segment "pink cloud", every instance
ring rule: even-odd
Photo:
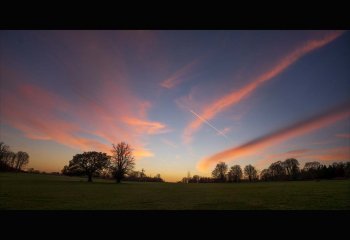
[[[336,137],[341,138],[345,138],[349,139],[350,138],[350,134],[346,133],[342,133],[344,134],[336,134]]]
[[[321,114],[299,122],[261,137],[252,140],[248,142],[237,147],[234,147],[218,153],[203,159],[199,162],[198,167],[200,169],[206,169],[211,165],[220,161],[232,160],[238,157],[253,154],[259,150],[264,149],[276,144],[287,140],[293,138],[306,134],[326,126],[333,124],[338,121],[350,116],[350,104],[347,103],[327,111]]]
[[[350,160],[350,150],[349,146],[344,146],[342,147],[337,147],[329,149],[321,149],[317,151],[313,151],[312,154],[311,154],[304,156],[305,159],[319,161],[344,161]]]
[[[329,144],[336,141],[333,139],[327,139],[329,140],[324,140],[316,141],[309,143],[312,145],[324,145]]]
[[[6,107],[1,109],[2,120],[9,125],[22,131],[26,137],[31,139],[53,141],[75,149],[84,150],[95,150],[110,153],[112,143],[116,143],[120,141],[127,141],[134,149],[135,156],[139,158],[154,156],[153,152],[149,149],[145,148],[145,144],[142,139],[142,135],[162,133],[168,130],[164,124],[154,121],[147,120],[147,110],[152,106],[149,102],[140,100],[135,97],[123,87],[119,86],[118,89],[112,82],[106,81],[101,83],[100,92],[103,97],[97,98],[82,91],[78,91],[73,104],[68,99],[33,84],[20,83],[24,77],[20,77],[18,73],[12,76],[16,80],[12,85],[12,91],[1,90],[2,98],[6,103]]]
[[[155,122],[147,121],[135,118],[126,117],[125,119],[124,117],[124,122],[131,126],[135,127],[135,130],[140,132],[142,133],[151,134],[155,134],[167,132],[168,130],[165,125],[159,122]]]
[[[160,85],[165,88],[171,89],[172,88],[186,80],[190,76],[188,76],[191,71],[197,66],[199,62],[198,59],[196,59],[192,61],[178,70],[168,78],[163,81],[162,81]]]
[[[205,106],[200,114],[204,118],[208,120],[212,119],[220,112],[239,103],[252,94],[252,93],[266,82],[272,79],[284,71],[290,66],[298,60],[305,55],[310,52],[326,45],[342,35],[345,31],[334,31],[320,39],[316,39],[308,41],[291,52],[279,60],[277,64],[260,75],[258,76],[252,81],[246,85],[237,90],[235,90],[226,95],[222,96],[215,100],[210,104]],[[187,143],[191,142],[192,136],[199,129],[203,122],[199,119],[195,119],[187,125],[184,131],[183,138],[184,142]]]
[[[271,154],[267,156],[263,159],[258,161],[254,164],[257,168],[261,169],[262,168],[267,168],[269,164],[270,164],[277,161],[283,161],[288,158],[298,158],[302,156],[311,151],[313,150],[311,149],[298,149],[289,151],[283,153]]]
[[[258,161],[253,165],[261,169],[266,168],[272,163],[278,161],[283,161],[288,158],[296,158],[302,161],[317,161],[321,162],[336,161],[345,161],[350,160],[350,148],[347,146],[343,146],[339,147],[330,148],[312,149],[299,149],[282,153],[275,154],[271,154],[267,156],[263,159]]]

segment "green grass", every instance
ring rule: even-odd
[[[183,210],[188,209],[220,209],[247,210],[256,209],[289,210],[304,209],[311,210],[318,209],[322,210],[335,209],[350,209],[350,180],[332,180],[293,182],[272,182],[227,184],[188,184],[166,183],[136,183],[132,182],[117,184],[111,181],[94,179],[94,183],[88,183],[85,178],[15,173],[0,173],[0,209],[47,209],[54,210],[64,209],[79,210],[148,209],[154,210],[165,209]]]

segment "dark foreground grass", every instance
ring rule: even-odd
[[[166,183],[137,183],[131,182],[119,184],[105,180],[96,180],[92,183],[88,183],[85,178],[15,173],[0,173],[0,209],[46,209],[55,210],[63,209],[82,210],[147,209],[155,210],[160,209],[173,209],[177,210],[188,209],[201,209],[205,210],[216,209],[231,209],[235,210],[266,209],[286,210],[291,209],[323,210],[340,209],[350,209],[350,180],[334,180],[287,182],[271,182],[231,184],[188,184]]]

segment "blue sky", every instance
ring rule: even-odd
[[[89,150],[109,151],[113,142],[126,141],[133,146],[136,159],[136,169],[144,168],[147,174],[154,175],[160,173],[167,181],[178,181],[188,173],[209,176],[216,161],[224,161],[230,164],[254,164],[260,171],[272,162],[295,156],[301,163],[315,160],[326,163],[349,160],[350,156],[349,141],[350,137],[349,106],[322,119],[314,119],[311,126],[301,125],[287,136],[276,135],[272,142],[262,139],[259,146],[244,149],[244,153],[235,151],[242,144],[284,128],[329,110],[349,100],[350,77],[350,34],[345,31],[186,31],[0,31],[1,57],[0,62],[1,78],[0,103],[1,123],[1,139],[15,151],[24,150],[31,154],[29,167],[49,171],[60,171],[76,153]],[[200,119],[205,119],[227,137],[222,135]],[[216,153],[221,157],[209,161]],[[223,153],[228,149],[232,150],[230,154]]]

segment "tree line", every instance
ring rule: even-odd
[[[144,182],[164,182],[164,180],[162,179],[160,174],[156,174],[154,177],[150,176],[147,176],[144,169],[140,170],[142,171],[132,171],[125,177],[125,181],[129,181]]]
[[[350,162],[335,162],[329,165],[324,165],[319,162],[315,161],[311,162],[306,162],[302,170],[301,168],[300,170],[298,161],[295,159],[288,159],[294,162],[288,161],[287,160],[283,162],[279,161],[271,164],[269,168],[262,170],[260,176],[261,180],[267,181],[280,180],[306,180],[323,179],[346,178],[350,178]]]
[[[0,142],[0,171],[18,171],[16,172],[22,171],[23,167],[27,165],[29,162],[29,154],[23,151],[19,151],[16,153],[12,151],[11,150],[9,146],[2,142]]]
[[[259,174],[255,167],[249,164],[242,169],[240,165],[234,165],[229,169],[227,164],[223,162],[217,164],[212,172],[212,177],[203,177],[196,175],[192,177],[183,178],[180,182],[187,183],[203,183],[226,182],[236,182],[247,181],[251,182],[256,181],[275,181],[298,180],[332,179],[337,178],[350,178],[350,162],[336,162],[329,165],[323,165],[316,161],[305,163],[304,168],[300,169],[298,160],[294,158],[290,158],[283,161],[278,161],[271,164],[267,169],[263,169]]]
[[[135,164],[135,160],[130,145],[124,142],[121,142],[116,145],[112,144],[112,156],[109,156],[105,153],[93,151],[83,153],[74,155],[72,160],[70,160],[68,165],[65,165],[61,172],[63,175],[72,176],[87,176],[88,182],[92,182],[93,177],[111,178],[115,179],[118,184],[123,180],[130,181],[142,181],[163,182],[159,174],[154,178],[148,177],[144,174],[144,169],[141,173],[133,170]]]

